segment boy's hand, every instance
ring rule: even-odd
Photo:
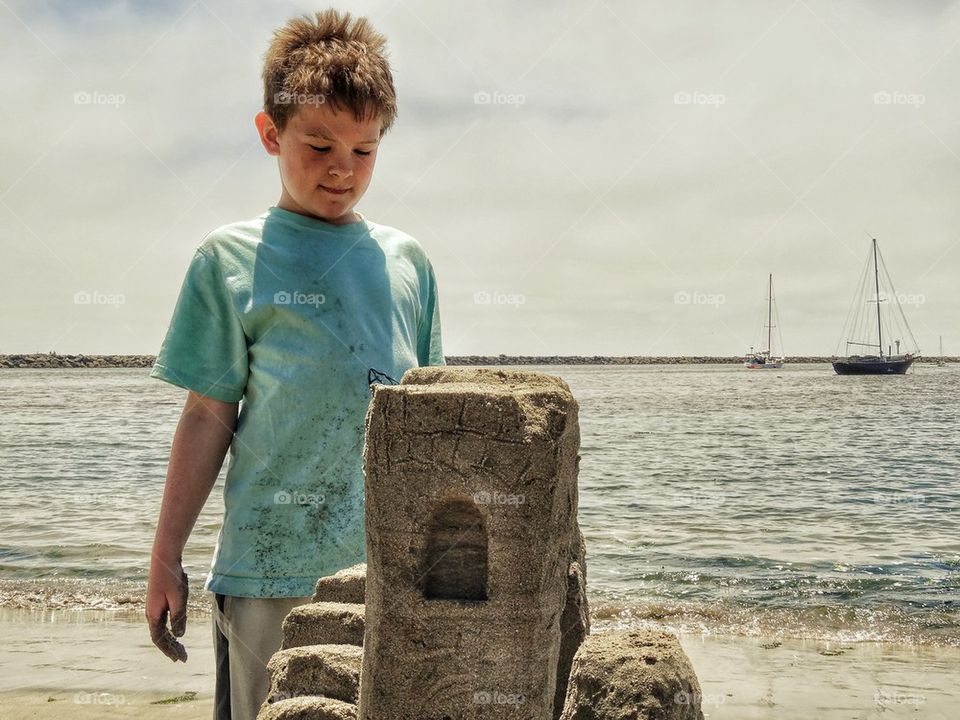
[[[183,645],[175,639],[184,636],[186,627],[188,584],[181,560],[184,547],[199,514],[216,480],[224,458],[232,439],[238,416],[239,403],[222,402],[190,391],[175,433],[152,554],[146,601],[146,616],[153,642],[170,660],[186,662],[187,654]]]
[[[172,661],[187,661],[187,653],[184,645],[175,639],[183,636],[186,630],[188,590],[188,578],[179,561],[174,564],[167,564],[155,557],[152,562],[147,591],[146,606],[146,615],[152,641]],[[168,615],[170,619],[169,628],[167,624]]]
[[[167,474],[150,564],[150,578],[147,582],[147,622],[153,642],[170,660],[187,662],[187,650],[175,639],[187,632],[187,575],[183,570],[183,549],[220,470],[236,426],[239,403],[222,402],[196,393],[191,390],[184,405],[173,441]]]

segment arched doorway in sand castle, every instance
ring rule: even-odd
[[[488,547],[488,536],[485,518],[472,499],[462,497],[445,500],[434,510],[428,528],[422,590],[424,598],[429,600],[487,601]]]

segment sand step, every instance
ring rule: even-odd
[[[308,645],[281,650],[274,654],[267,667],[272,680],[267,702],[276,702],[285,698],[313,695],[317,695],[354,704],[358,702],[363,649],[354,645]]]
[[[318,696],[303,696],[290,698],[271,703],[265,703],[261,708],[257,716],[257,720],[357,720],[357,706],[337,700]]]
[[[283,642],[281,649],[312,645],[351,645],[362,646],[364,633],[365,605],[356,603],[315,602],[299,606],[292,609],[283,622]]]
[[[333,575],[320,578],[316,584],[313,602],[365,603],[366,564],[362,563],[342,570]]]
[[[628,717],[638,720],[705,720],[701,708],[701,687],[688,656],[684,652],[676,636],[666,632],[653,630],[622,630],[587,636],[574,658],[565,704],[560,720],[618,720]]]

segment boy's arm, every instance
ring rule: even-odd
[[[146,615],[153,643],[172,660],[186,661],[187,653],[183,645],[175,639],[185,634],[188,587],[186,575],[182,568],[182,551],[199,514],[217,478],[236,426],[238,403],[219,401],[191,391],[186,400],[173,441],[163,498],[152,553],[146,600]]]
[[[421,315],[419,320],[417,348],[418,362],[419,366],[445,365],[445,360],[442,348],[439,303],[436,280],[433,268],[427,260],[426,265],[427,272],[425,280],[422,285],[421,306]]]

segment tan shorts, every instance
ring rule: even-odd
[[[286,598],[248,598],[214,594],[212,599],[214,645],[216,669],[216,683],[214,701],[214,720],[254,720],[269,691],[270,680],[266,667],[269,660],[280,647],[282,640],[282,621],[293,607],[311,602],[312,597]]]

